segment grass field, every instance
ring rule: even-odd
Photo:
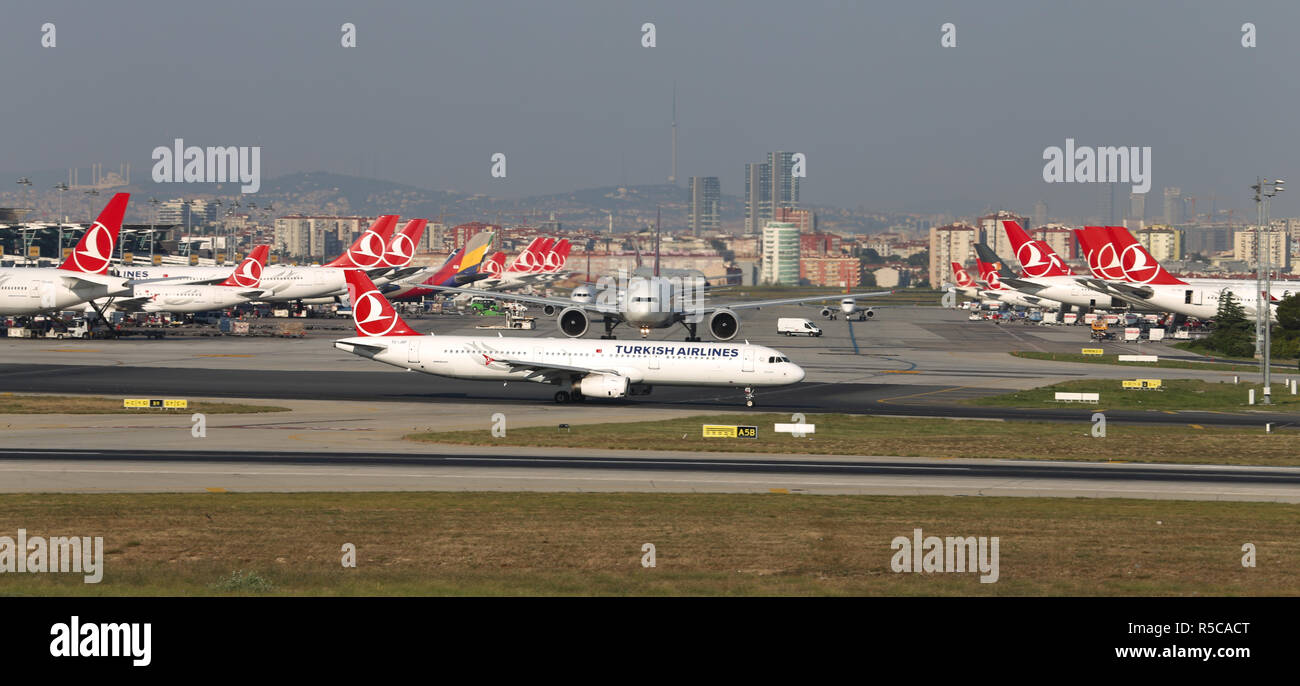
[[[1100,392],[1099,412],[1108,409],[1188,410],[1206,410],[1236,412],[1263,408],[1258,405],[1248,406],[1248,390],[1255,387],[1257,402],[1262,398],[1262,386],[1258,384],[1234,384],[1229,381],[1215,382],[1181,379],[1166,379],[1162,381],[1163,390],[1124,390],[1120,379],[1089,379],[1063,382],[1049,386],[994,396],[971,399],[965,402],[974,405],[1036,408],[1041,407],[1061,407],[1062,403],[1054,402],[1055,392]],[[1300,396],[1292,396],[1278,380],[1273,387],[1271,411],[1292,412],[1300,411]],[[1135,371],[1133,378],[1158,378],[1158,376]]]
[[[748,495],[473,493],[357,493],[335,494],[0,495],[4,535],[14,537],[20,525],[32,536],[103,536],[105,551],[103,582],[86,585],[79,574],[0,574],[0,595],[1084,595],[1300,595],[1300,509],[1285,504],[1073,499]],[[976,573],[893,573],[890,564],[894,537],[910,537],[917,527],[926,535],[999,537],[999,580],[981,584]],[[340,563],[344,543],[356,545],[356,569],[344,569]],[[1241,566],[1244,543],[1257,546],[1257,567]],[[642,568],[643,543],[656,546],[656,567]]]
[[[1193,341],[1180,341],[1172,344],[1172,347],[1184,351],[1207,356],[1209,359],[1220,360],[1227,362],[1236,362],[1258,366],[1259,360],[1252,357],[1237,357],[1220,355],[1192,345]],[[1273,366],[1281,366],[1296,372],[1298,359],[1279,359],[1274,357],[1270,359]]]
[[[7,414],[142,414],[187,413],[222,414],[257,413],[288,411],[288,408],[273,406],[220,402],[190,402],[185,409],[123,408],[123,398],[114,398],[87,396],[17,395],[0,392],[0,415]]]
[[[689,417],[656,421],[573,426],[567,432],[550,427],[511,428],[503,438],[494,438],[488,430],[420,433],[406,436],[410,441],[478,445],[563,447],[644,450],[648,448],[702,452],[802,453],[832,455],[875,455],[913,457],[986,458],[1274,465],[1300,465],[1294,434],[1236,429],[1109,424],[1106,438],[1091,437],[1092,423],[1084,419],[1076,423],[1034,422],[962,421],[942,419],[908,419],[834,414],[808,415],[806,422],[816,424],[816,432],[803,438],[773,432],[773,424],[790,422],[791,416],[771,413]],[[702,438],[701,424],[758,425],[758,440]]]
[[[1146,368],[1163,368],[1190,369],[1214,371],[1225,371],[1243,374],[1258,372],[1260,368],[1258,364],[1219,362],[1195,362],[1183,360],[1160,359],[1156,362],[1131,362],[1118,360],[1118,354],[1104,355],[1084,355],[1080,353],[1054,353],[1031,351],[1013,351],[1010,355],[1027,359],[1100,364]]]

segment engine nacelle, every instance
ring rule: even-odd
[[[589,319],[584,311],[578,308],[570,307],[562,311],[557,319],[557,323],[559,330],[567,336],[577,338],[582,336],[587,332],[589,325]]]
[[[824,318],[830,318],[834,315],[834,310],[828,307],[823,307],[820,312],[821,316]]]
[[[618,398],[628,396],[630,381],[627,376],[604,374],[591,374],[581,379],[578,387],[583,396],[590,397]]]
[[[715,312],[709,317],[708,327],[711,334],[716,340],[727,341],[733,339],[738,333],[740,329],[740,323],[737,315],[731,310],[722,309]]]
[[[865,317],[869,319],[875,316],[874,310],[871,308],[866,308],[863,313]]]
[[[542,311],[547,316],[553,316],[556,312],[558,308],[556,306],[547,304],[543,306]]]

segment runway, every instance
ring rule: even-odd
[[[706,456],[639,451],[565,451],[534,448],[511,449],[441,447],[418,455],[357,452],[327,454],[279,451],[0,450],[0,491],[71,492],[393,490],[489,490],[719,492],[926,495],[1103,497],[1300,502],[1300,468],[1151,465],[894,458],[761,457],[732,454]]]
[[[268,399],[302,399],[371,402],[418,402],[432,405],[472,403],[518,405],[552,403],[553,387],[542,384],[467,381],[388,369],[372,364],[367,370],[333,372],[98,365],[0,364],[0,389],[10,392],[36,392],[140,397],[151,396]],[[805,382],[788,387],[760,390],[755,411],[835,413],[898,416],[1088,422],[1096,408],[1080,405],[1041,409],[982,407],[957,404],[952,401],[1002,392],[998,389],[951,385],[835,382]],[[695,409],[701,412],[745,412],[740,388],[659,387],[650,396],[613,400],[589,400],[583,407]],[[1278,430],[1298,425],[1295,413],[1252,412],[1244,415],[1202,411],[1131,411],[1106,410],[1109,422],[1143,424],[1189,424],[1260,427],[1272,422]]]

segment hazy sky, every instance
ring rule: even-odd
[[[1296,177],[1300,2],[1275,2],[710,2],[575,2],[411,2],[41,2],[0,9],[1,172],[21,172],[130,161],[138,179],[151,168],[150,151],[178,136],[195,145],[261,145],[264,177],[311,169],[358,173],[429,188],[517,196],[612,184],[664,182],[668,173],[671,83],[678,82],[679,185],[692,175],[720,175],[724,194],[743,194],[743,165],[777,149],[808,155],[807,202],[887,210],[974,212],[993,205],[1028,211],[1042,198],[1056,215],[1095,214],[1100,194],[1095,185],[1044,183],[1042,150],[1073,137],[1079,144],[1151,146],[1154,171],[1148,213],[1159,213],[1161,188],[1179,185],[1185,194],[1219,194],[1219,206],[1250,207],[1247,186],[1256,174]],[[491,179],[489,157],[507,153],[508,178]],[[57,26],[57,48],[42,48],[40,26],[49,20]],[[358,48],[340,47],[342,23],[357,25]],[[956,25],[957,48],[940,48],[940,25]],[[1256,24],[1258,48],[1241,47],[1241,24]],[[641,24],[655,22],[658,47],[642,48]],[[1300,198],[1275,203],[1274,216],[1300,214]]]

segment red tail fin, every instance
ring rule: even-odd
[[[976,262],[981,281],[985,282],[990,290],[998,291],[1006,289],[1001,282],[1001,278],[999,272],[1001,265],[987,263],[977,257]]]
[[[59,268],[65,270],[96,274],[105,274],[110,264],[115,246],[117,242],[125,210],[129,201],[129,193],[117,193],[111,199]]]
[[[539,246],[544,239],[538,236],[532,240],[515,258],[508,267],[507,271],[516,272],[530,272],[535,270],[536,265],[540,263],[539,257],[536,251]]]
[[[1086,226],[1075,232],[1077,238],[1084,251],[1086,261],[1090,271],[1094,277],[1107,280],[1123,280],[1123,275],[1118,263],[1117,254],[1112,248],[1106,249],[1103,256],[1103,249],[1111,242],[1107,231],[1104,227]]]
[[[394,233],[385,250],[383,258],[383,265],[394,267],[404,267],[410,264],[416,251],[416,247],[425,230],[428,219],[413,219],[399,232]]]
[[[486,273],[494,277],[500,276],[505,268],[505,253],[497,251],[489,259],[484,261],[482,269]]]
[[[382,266],[387,246],[398,218],[398,215],[385,215],[378,218],[371,227],[362,233],[344,253],[324,266],[339,268],[358,268],[367,269]]]
[[[975,286],[974,280],[963,266],[956,262],[952,262],[951,265],[957,285],[961,287],[971,287]]]
[[[248,256],[244,258],[231,275],[219,285],[249,288],[255,288],[260,286],[260,280],[269,252],[269,245],[261,245],[254,248]]]
[[[1124,227],[1112,226],[1106,228],[1118,257],[1119,266],[1126,280],[1134,283],[1162,285],[1185,285],[1185,283],[1168,273]]]
[[[400,336],[418,336],[422,334],[410,328],[398,315],[392,305],[373,284],[363,271],[356,269],[350,269],[344,272],[357,335],[365,337]]]
[[[1069,275],[1069,271],[1054,250],[1041,241],[1037,241],[1031,238],[1016,221],[1003,220],[1002,223],[1020,264],[1022,277],[1032,278]]]
[[[558,272],[564,265],[572,246],[567,239],[562,239],[546,253],[546,258],[544,262],[545,271],[550,272]]]

